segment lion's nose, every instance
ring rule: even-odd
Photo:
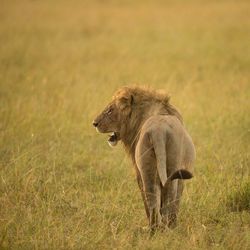
[[[94,127],[97,127],[98,125],[98,123],[94,121],[92,122],[94,123],[92,123]]]

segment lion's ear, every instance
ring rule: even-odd
[[[122,110],[124,110],[130,108],[134,101],[133,95],[132,94],[128,94],[130,95],[122,96],[123,97],[119,98],[118,103],[117,103],[119,108]]]

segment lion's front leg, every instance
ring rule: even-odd
[[[148,220],[150,216],[149,211],[146,200],[145,194],[143,190],[143,184],[141,176],[139,171],[137,167],[138,166],[135,166],[136,172],[136,177],[137,181],[141,194],[144,205],[145,210]]]

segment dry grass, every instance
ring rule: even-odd
[[[246,1],[201,1],[196,0],[158,1],[94,1],[12,1],[2,0],[0,11],[0,189],[0,248],[23,249],[108,249],[112,248],[121,249],[250,249],[250,213],[247,209],[234,212],[228,209],[228,197],[234,197],[242,183],[249,183],[250,147],[250,101],[250,4]],[[90,122],[111,97],[115,89],[127,83],[138,83],[171,92],[173,102],[181,111],[197,149],[196,173],[193,181],[188,181],[181,208],[178,227],[174,230],[156,234],[152,239],[141,228],[147,224],[139,192],[135,182],[133,170],[121,147],[111,150],[107,145],[105,135],[97,135]],[[241,200],[249,200],[249,191]]]

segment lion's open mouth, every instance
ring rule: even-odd
[[[110,135],[109,136],[108,142],[110,146],[116,146],[118,142],[119,139],[120,141],[119,134],[115,132],[114,132]]]

